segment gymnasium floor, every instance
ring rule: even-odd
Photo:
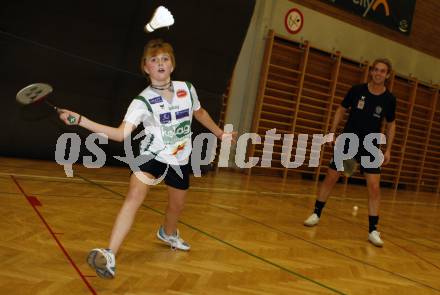
[[[440,196],[436,194],[383,190],[379,229],[385,242],[384,248],[377,248],[367,242],[368,221],[366,188],[358,185],[337,185],[317,227],[307,228],[302,225],[303,220],[311,213],[316,189],[313,182],[293,180],[283,184],[281,179],[222,171],[199,178],[193,178],[186,205],[179,227],[183,238],[193,246],[190,252],[173,251],[155,238],[155,232],[162,221],[167,199],[165,186],[161,185],[152,188],[137,216],[132,230],[122,246],[117,258],[117,277],[113,280],[102,280],[86,265],[85,258],[89,250],[95,247],[105,247],[115,218],[127,189],[129,171],[122,168],[87,169],[81,166],[74,166],[75,178],[66,178],[62,166],[52,162],[7,158],[0,158],[0,294],[283,294],[440,294]],[[360,207],[356,215],[351,214],[354,205]]]

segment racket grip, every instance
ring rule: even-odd
[[[68,120],[70,124],[74,124],[76,120],[76,118],[74,116],[70,115],[69,115],[67,119]]]

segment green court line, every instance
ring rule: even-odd
[[[219,189],[211,189],[191,186],[191,191],[198,191],[217,192],[222,193],[228,191],[228,192],[253,193],[257,194],[262,197],[266,196],[275,197],[273,196],[288,198],[293,198],[304,197],[308,198],[312,195],[307,194],[287,193],[264,192],[250,191],[239,190]],[[392,233],[386,232],[389,235],[426,248],[428,249],[437,251],[439,248],[426,245],[417,241],[406,238]],[[0,172],[0,176],[4,174],[7,176],[13,175],[19,177],[39,178],[58,179],[65,179],[65,177],[54,177],[48,176],[32,175],[12,173],[4,173]],[[89,180],[96,183],[93,184],[102,182],[103,183],[126,185],[128,185],[128,182],[119,182],[100,180]],[[329,215],[344,221],[348,223],[357,224],[365,227],[365,225],[361,223],[353,222],[330,213],[326,213]],[[67,180],[77,183],[79,182],[84,183],[83,179],[74,178]],[[390,225],[385,225],[385,227],[389,227],[396,230],[404,232],[408,234],[408,232]],[[438,244],[438,242],[425,237],[422,238],[435,244]],[[156,189],[165,189],[165,185],[158,185]],[[343,199],[334,196],[330,196],[333,198],[338,200]],[[46,171],[47,170],[39,169],[35,168],[34,170]],[[409,233],[411,235],[418,237],[417,234]],[[58,182],[53,180],[49,182]],[[66,181],[58,181],[64,183]],[[440,206],[439,204],[434,207]]]
[[[422,246],[428,249],[437,251],[440,249],[437,247],[432,247],[419,242],[414,240],[409,239],[404,237],[387,231],[382,231],[387,234],[394,237],[417,245]],[[332,217],[343,221],[349,224],[356,224],[368,229],[368,225],[366,225],[362,223],[349,220],[339,216],[330,212],[325,213]],[[419,237],[418,235],[393,226],[388,224],[386,224],[381,226],[392,229],[400,231],[412,236]],[[293,199],[297,199],[295,197],[287,195],[282,195],[278,197],[281,197]],[[425,237],[422,238],[435,244],[439,244],[438,242]],[[296,205],[305,208],[310,209],[310,207],[306,205],[302,205],[298,204]],[[259,194],[260,197],[264,197],[268,196],[268,194],[262,193]],[[332,208],[332,210],[336,210],[340,211],[340,209],[336,208]],[[269,197],[273,197],[275,196],[271,196]]]
[[[387,270],[375,265],[339,252],[335,250],[317,243],[308,240],[289,232],[284,231],[272,226],[241,214],[232,211],[215,205],[210,205],[227,212],[233,215],[235,215],[255,223],[286,235],[294,237],[298,239],[316,246],[329,251],[362,264],[369,266],[378,270],[383,271],[390,274],[420,285],[427,288],[432,289],[440,293],[440,290],[436,288],[426,284],[392,271]],[[400,247],[402,247],[395,243],[394,244]],[[437,268],[439,266],[433,265]],[[426,263],[430,264],[429,262]]]
[[[338,290],[319,282],[301,274],[282,266],[264,258],[248,251],[212,235],[206,232],[183,221],[178,222],[192,229],[193,230],[219,242],[226,245],[265,263],[271,265],[292,275],[307,281],[338,294],[347,294]],[[103,189],[125,198],[125,195],[122,194],[104,186],[87,179],[77,174],[76,175],[84,180],[97,186]],[[142,207],[146,208],[160,215],[165,215],[163,212],[147,205],[143,204],[142,203]]]
[[[241,214],[234,212],[230,210],[214,204],[195,203],[191,202],[187,205],[196,205],[212,207],[228,212],[228,213],[242,218],[250,221],[257,224],[283,234],[294,237],[305,242],[326,250],[333,253],[367,266],[369,266],[376,269],[406,280],[411,282],[436,291],[440,293],[440,290],[427,284],[394,272],[380,267],[362,260],[353,257],[337,251],[331,248],[327,247],[315,242],[308,240],[289,232],[284,231],[272,226]],[[417,257],[421,260],[437,268],[438,266],[418,256]],[[164,203],[167,201],[153,200],[149,200],[149,202],[154,202]],[[181,223],[191,228],[193,227],[182,222]],[[404,248],[395,243],[390,241],[392,243],[401,248]],[[215,237],[212,238],[216,239]]]
[[[182,224],[211,238],[229,246],[237,250],[255,258],[285,271],[291,274],[314,283],[337,293],[344,294],[339,291],[311,279],[284,267],[236,246],[209,234],[204,231],[184,222],[178,221]],[[406,277],[397,273],[392,272],[374,265],[338,252],[330,248],[317,244],[315,245],[317,246],[343,256],[353,260],[367,265],[377,269],[397,276],[423,286],[439,292],[440,290],[433,287]],[[309,241],[290,233],[278,229],[266,224],[245,216],[215,205],[207,204],[208,206],[212,206],[249,220],[282,233],[293,236],[299,239],[312,244],[316,243]],[[83,177],[77,174],[77,176],[85,181],[124,198],[124,195],[94,181]],[[165,215],[163,212],[143,204],[142,206],[161,215]],[[289,197],[297,194],[279,193],[275,193],[279,196]],[[263,194],[270,195],[273,193],[264,192]],[[204,188],[199,189],[195,190],[203,192]],[[341,218],[341,220],[348,221],[342,218]],[[429,247],[423,244],[422,244],[422,246]],[[32,175],[25,175],[30,177]]]

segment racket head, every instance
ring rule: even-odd
[[[52,86],[48,84],[44,83],[35,83],[27,86],[23,88],[17,93],[16,98],[17,102],[23,105],[27,105],[32,104],[36,102],[42,101],[46,96],[50,94],[53,90]]]
[[[343,172],[346,177],[351,177],[357,169],[357,166],[358,164],[356,160],[352,158],[353,159],[348,159],[343,161],[343,166],[344,170]]]

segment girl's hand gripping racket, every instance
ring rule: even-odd
[[[49,101],[48,102],[47,97],[53,90],[52,86],[48,84],[42,83],[35,83],[25,87],[18,92],[16,96],[16,101],[23,105],[28,105],[40,103],[44,102],[52,108],[59,113],[61,113],[60,109]],[[69,115],[67,118],[69,124],[73,125],[77,120],[75,116]]]

